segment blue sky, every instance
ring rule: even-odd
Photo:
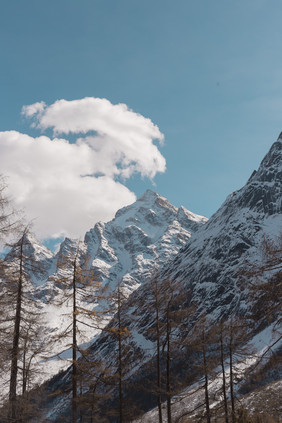
[[[148,177],[141,178],[140,172],[123,182],[138,198],[148,187],[167,197],[176,206],[182,205],[196,213],[208,216],[215,212],[230,192],[239,188],[244,184],[282,130],[282,2],[277,0],[203,0],[199,1],[185,0],[62,0],[52,1],[11,0],[2,2],[0,17],[0,131],[16,131],[35,137],[42,134],[42,128],[30,128],[30,120],[21,114],[22,106],[44,101],[49,106],[59,99],[72,100],[91,97],[108,99],[113,105],[123,103],[135,112],[151,120],[165,137],[164,145],[154,142],[165,159],[167,171],[155,174],[154,185]],[[43,133],[51,137],[50,127]]]

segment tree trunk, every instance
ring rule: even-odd
[[[119,418],[120,423],[124,422],[123,421],[123,399],[122,380],[123,375],[122,372],[122,344],[121,323],[121,304],[120,291],[120,287],[118,287],[118,366],[119,386]]]
[[[73,276],[73,332],[72,355],[72,422],[77,423],[78,414],[77,409],[77,337],[76,332],[77,328],[76,315],[77,311],[76,304],[76,261],[77,257],[76,256],[74,261]]]
[[[159,296],[157,283],[158,283],[156,280],[155,285],[156,283],[155,290],[155,297],[156,319],[156,326],[157,348],[157,395],[158,411],[159,423],[163,423],[162,412],[161,390],[161,361],[160,340],[159,309]]]
[[[220,356],[222,372],[222,386],[224,402],[225,418],[225,423],[229,423],[228,414],[228,407],[226,389],[226,381],[224,364],[224,360],[223,341],[222,327],[221,325],[220,340],[220,351],[221,355]]]
[[[26,337],[24,344],[23,357],[23,361],[22,365],[23,369],[22,370],[22,395],[24,396],[25,393],[27,389],[27,365],[26,361],[27,343],[27,339]]]
[[[18,363],[19,345],[20,331],[21,317],[22,299],[23,277],[23,248],[24,236],[21,240],[20,251],[20,263],[18,285],[17,290],[17,294],[16,311],[14,324],[13,345],[11,355],[11,369],[10,378],[9,401],[9,417],[11,422],[16,422],[17,393],[17,381]]]
[[[231,401],[232,419],[232,423],[235,423],[236,420],[235,415],[235,402],[234,395],[233,376],[233,329],[232,322],[231,320],[230,327],[230,333],[229,352],[229,357],[230,377],[230,393]]]
[[[205,383],[204,388],[205,386],[205,401],[206,413],[207,423],[211,423],[210,408],[209,401],[208,382],[208,373],[206,356],[205,333],[203,333],[203,355],[204,367]]]
[[[171,408],[171,392],[170,371],[170,359],[171,361],[170,352],[170,334],[171,332],[169,314],[169,304],[168,306],[166,316],[166,329],[167,335],[166,333],[167,339],[167,344],[166,365],[166,385],[167,405],[167,423],[172,423]]]

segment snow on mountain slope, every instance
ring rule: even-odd
[[[229,195],[221,207],[211,218],[207,224],[201,227],[190,241],[170,262],[166,263],[160,274],[160,280],[171,279],[175,290],[182,294],[182,308],[191,303],[197,306],[196,315],[190,317],[190,321],[195,321],[195,316],[205,313],[212,322],[216,322],[221,317],[240,312],[244,314],[253,306],[246,280],[241,273],[252,265],[254,269],[262,263],[262,244],[265,238],[275,240],[282,230],[282,134],[264,158],[257,172],[254,173],[243,188]],[[124,323],[132,335],[130,342],[132,356],[136,358],[135,374],[129,372],[127,382],[133,389],[126,395],[134,395],[134,388],[137,379],[141,384],[144,376],[154,378],[153,373],[148,375],[148,369],[152,368],[148,364],[155,353],[155,332],[153,331],[155,315],[149,305],[151,289],[146,280],[128,299]],[[114,361],[110,338],[103,333],[91,347],[93,357],[103,357],[108,364]],[[130,208],[116,216],[126,222],[138,219],[142,210],[138,209],[136,217]],[[106,247],[108,260],[115,262],[115,248]],[[143,393],[144,399],[143,407],[150,407],[150,396]],[[145,246],[148,238],[143,238],[138,231],[138,238]],[[188,366],[185,358],[180,368],[184,369]],[[189,319],[178,333],[180,337],[185,325],[189,325]],[[158,227],[150,235],[154,240]],[[263,309],[259,318],[264,319]],[[154,214],[150,213],[150,219],[154,220]],[[178,369],[182,358],[178,358]],[[257,283],[254,277],[253,283]]]
[[[107,223],[100,222],[87,232],[83,242],[79,242],[79,252],[81,265],[93,270],[97,278],[113,292],[119,282],[123,288],[124,292],[128,295],[136,289],[147,278],[149,274],[156,270],[156,262],[160,268],[177,253],[200,227],[207,222],[207,218],[194,214],[183,207],[177,208],[170,204],[168,200],[151,190],[147,190],[145,194],[133,204],[119,210],[113,220]],[[49,302],[52,297],[56,296],[58,282],[61,275],[61,266],[66,258],[75,253],[78,246],[78,241],[67,238],[63,241],[56,255],[37,240],[35,236],[29,233],[26,237],[25,246],[26,254],[34,264],[30,266],[30,275],[33,283],[37,290],[37,294],[43,302]],[[13,249],[6,255],[6,261],[14,258]]]
[[[31,280],[35,287],[38,287],[44,283],[48,278],[52,274],[56,271],[55,258],[54,254],[38,240],[31,232],[27,232],[24,237],[24,254],[28,259],[28,263],[29,273]],[[19,246],[19,242],[14,245],[4,259],[8,262],[14,260],[15,256],[17,255],[16,251]]]
[[[251,177],[243,188],[229,195],[221,207],[174,258],[166,265],[161,274],[161,280],[171,279],[179,291],[185,293],[187,302],[197,304],[197,314],[206,313],[211,321],[217,321],[222,315],[228,315],[232,312],[244,314],[250,310],[252,304],[244,273],[250,266],[255,269],[262,264],[262,244],[265,239],[271,239],[275,241],[282,231],[282,136],[280,136],[263,160],[257,172]],[[134,302],[139,311],[139,319],[131,319],[134,330],[141,333],[151,341],[150,330],[152,322],[148,314],[146,303],[146,297],[148,289],[145,284],[134,293]]]
[[[261,248],[264,238],[275,239],[282,231],[282,136],[280,136],[263,160],[257,172],[254,173],[243,188],[229,195],[221,207],[210,219],[206,226],[197,233],[197,237],[189,243],[173,261],[169,266],[169,271],[172,277],[185,279],[185,285],[193,290],[193,297],[201,302],[206,311],[218,309],[220,315],[223,307],[230,309],[241,308],[245,306],[242,282],[238,272],[246,268],[246,263],[251,263],[253,267],[261,265],[262,256]]]
[[[243,188],[229,195],[224,203],[205,225],[200,228],[195,235],[163,269],[161,275],[162,279],[170,278],[178,284],[178,288],[189,294],[189,299],[197,304],[198,312],[203,311],[212,315],[214,320],[225,312],[245,310],[248,305],[248,291],[245,286],[245,282],[241,273],[250,263],[254,268],[262,263],[262,244],[265,238],[275,240],[282,231],[282,136],[273,145],[258,169]],[[144,328],[150,325],[146,311],[146,293],[148,289],[146,284],[134,293],[134,301],[139,308],[140,316],[136,324],[144,333]]]
[[[276,346],[269,351],[268,346],[273,343],[273,332],[276,340],[280,338],[278,332],[273,330],[274,325],[271,325],[254,336],[248,343],[249,351],[254,350],[256,354],[245,358],[243,362],[237,357],[237,363],[235,363],[236,375],[236,380],[234,387],[236,393],[236,397],[240,396],[240,386],[244,378],[254,365],[260,362],[264,364],[273,356],[273,352],[282,347],[282,338]],[[173,421],[181,420],[181,417],[186,415],[197,420],[199,420],[195,417],[205,413],[205,404],[204,391],[198,388],[203,384],[201,377],[197,381],[175,396],[172,400],[172,411]],[[213,370],[213,375],[209,380],[209,391],[211,408],[219,407],[222,397],[220,393],[222,385],[222,373],[220,368]],[[153,423],[158,421],[158,408],[154,409],[146,413],[139,419],[134,420],[134,423]],[[250,412],[263,411],[263,407],[254,406],[250,407],[247,403],[255,400],[255,394],[240,398],[240,404],[244,403]],[[227,358],[225,361],[227,392],[228,396],[230,395],[229,386],[230,381],[229,362]],[[282,382],[280,379],[275,385],[277,398],[281,394],[282,386]],[[163,423],[167,422],[166,415],[166,405],[164,401],[162,405],[163,415],[164,413]],[[269,410],[275,415],[275,408],[271,409],[270,405]]]
[[[119,210],[113,220],[105,224],[99,223],[85,235],[86,255],[92,268],[103,283],[113,289],[120,283],[129,294],[139,286],[155,268],[157,262],[159,267],[163,266],[167,261],[177,254],[180,248],[185,245],[189,238],[194,233],[208,220],[204,217],[196,215],[181,207],[178,209],[172,205],[165,198],[148,189],[145,194],[133,204]]]
[[[124,295],[128,296],[146,280],[156,270],[156,266],[163,267],[165,263],[178,253],[180,249],[201,226],[206,223],[207,218],[195,214],[182,207],[178,209],[170,204],[168,200],[151,190],[147,190],[143,196],[131,205],[120,209],[113,220],[107,223],[98,222],[85,236],[84,242],[79,245],[81,265],[92,270],[97,278],[102,283],[102,287],[107,287],[109,295],[114,292],[120,283]],[[64,315],[71,314],[68,305],[59,308],[53,306],[54,297],[61,298],[64,294],[58,287],[61,273],[60,264],[66,256],[74,253],[77,247],[77,241],[66,238],[62,243],[54,260],[57,264],[56,270],[49,278],[46,283],[39,286],[38,295],[47,303],[43,310],[50,316],[49,323],[54,330],[63,331],[70,322]],[[97,331],[84,327],[83,334],[78,342],[88,342],[97,335]],[[67,362],[53,360],[51,364],[53,369],[51,373],[66,366]],[[98,309],[105,306],[104,301],[89,306]]]
[[[127,296],[143,282],[149,274],[155,270],[156,262],[161,266],[178,253],[179,250],[199,228],[206,223],[207,218],[191,213],[183,207],[177,208],[170,204],[168,200],[149,189],[141,198],[131,205],[119,210],[113,220],[107,223],[98,222],[85,236],[84,242],[67,238],[62,243],[56,255],[39,242],[34,235],[28,233],[25,237],[25,255],[28,259],[27,267],[47,327],[52,331],[53,335],[58,335],[66,330],[72,321],[72,301],[66,299],[66,293],[62,288],[62,280],[69,276],[71,292],[72,269],[66,269],[64,265],[67,258],[74,257],[79,246],[79,254],[81,266],[92,270],[103,286],[108,287],[108,295],[116,289],[118,283],[121,283],[123,291]],[[71,351],[64,345],[71,344],[71,337],[68,341],[56,342],[53,347],[53,358],[46,363],[42,363],[42,369],[39,373],[42,380],[52,376],[70,364]],[[79,332],[78,341],[82,343],[87,343],[96,336],[99,331],[85,325]],[[89,309],[98,308],[105,302],[92,304],[82,301],[81,305]],[[16,246],[6,255],[6,260],[11,262],[15,257]],[[99,326],[107,324],[106,320]]]

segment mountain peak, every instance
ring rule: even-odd
[[[282,164],[282,132],[278,139],[271,147],[269,151],[266,155],[262,161],[260,166],[256,174],[255,179],[263,182],[268,181],[268,182],[279,181],[281,182]]]
[[[231,210],[247,208],[257,213],[261,213],[265,215],[282,214],[281,190],[282,178],[282,136],[281,133],[277,141],[273,143],[270,149],[263,159],[257,171],[254,171],[245,186],[229,195],[223,205],[214,216],[217,218],[218,215],[224,213],[227,217],[231,212]]]
[[[117,280],[121,280],[129,293],[145,280],[155,266],[157,260],[160,267],[178,253],[179,249],[183,247],[192,235],[205,223],[207,219],[190,212],[183,207],[179,209],[171,204],[166,198],[153,191],[148,189],[137,201],[117,211],[114,219],[102,225],[97,223],[95,228],[89,231],[85,237],[85,244],[93,267],[101,280],[115,288]]]
[[[170,203],[168,199],[150,189],[147,189],[143,195],[135,202],[136,206],[139,207],[141,203],[141,207],[150,208],[154,208],[155,206],[160,210],[170,210],[173,214],[177,213],[177,207],[176,207]]]
[[[282,142],[282,131],[277,139],[277,141],[281,140]]]
[[[160,197],[160,195],[154,191],[150,189],[147,189],[143,195],[140,198],[139,197],[137,201],[153,201]]]
[[[32,232],[27,231],[23,236],[23,244],[26,256],[27,255],[28,255],[32,256],[35,260],[39,260],[50,259],[54,256],[50,249],[48,248],[40,242]],[[12,247],[8,254],[7,253],[7,257],[12,257],[17,254],[16,252],[21,243],[21,237]]]
[[[174,213],[177,213],[177,208],[170,203],[166,198],[151,190],[147,189],[144,194],[133,203],[118,210],[113,221],[117,222],[120,218],[124,219],[124,216],[131,219],[134,215],[134,218],[139,217],[135,215],[139,212],[143,213],[145,209],[154,209],[157,207],[158,210],[170,210]]]

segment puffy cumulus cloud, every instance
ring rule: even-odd
[[[41,238],[56,237],[66,235],[78,237],[91,227],[99,220],[109,220],[118,208],[135,201],[135,195],[123,185],[106,176],[94,177],[90,176],[95,170],[95,154],[87,144],[71,144],[63,139],[56,139],[52,140],[44,136],[35,138],[13,131],[0,132],[0,166],[3,174],[8,176],[8,186],[17,206],[24,209],[28,219],[34,219],[35,231]]]
[[[112,218],[116,210],[136,200],[135,195],[122,183],[117,181],[117,177],[129,178],[134,172],[138,172],[143,176],[154,177],[156,173],[165,171],[165,160],[154,143],[156,139],[162,141],[163,137],[158,128],[148,119],[128,109],[126,105],[113,105],[106,99],[85,98],[81,100],[71,101],[60,100],[48,107],[42,102],[23,107],[22,112],[25,116],[34,118],[36,126],[42,129],[53,128],[55,136],[54,140],[43,135],[36,138],[14,131],[0,132],[0,159],[1,173],[8,176],[9,191],[18,207],[24,209],[28,219],[34,219],[35,231],[41,238],[66,236],[80,237],[99,220],[107,221]],[[71,142],[65,138],[70,133],[77,134],[76,142]]]
[[[126,178],[134,172],[139,172],[143,176],[154,177],[156,173],[165,171],[165,160],[152,140],[163,142],[163,135],[157,126],[153,124],[151,120],[130,110],[125,104],[114,105],[106,99],[94,98],[86,98],[72,101],[60,100],[49,106],[41,103],[23,107],[22,113],[29,117],[34,116],[38,128],[42,129],[53,128],[54,134],[85,134],[84,140],[95,150],[103,162],[107,162],[104,173],[108,172],[112,175],[121,175]]]

